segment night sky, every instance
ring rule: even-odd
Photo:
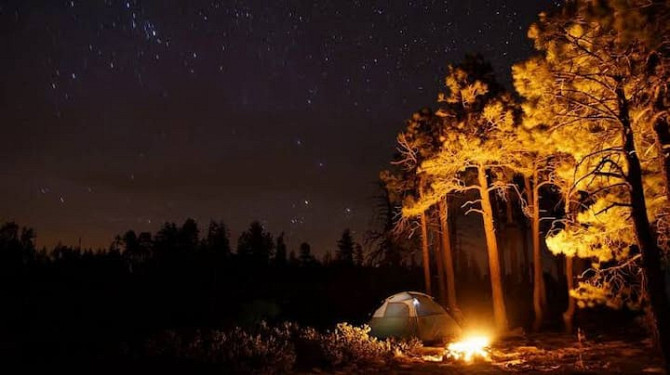
[[[210,218],[223,220],[230,226],[233,243],[251,221],[258,218],[273,235],[285,231],[291,250],[307,240],[317,254],[333,249],[343,229],[350,226],[359,242],[371,222],[376,176],[388,163],[394,150],[395,136],[415,109],[434,104],[448,62],[459,62],[467,52],[479,52],[492,62],[503,82],[510,86],[509,66],[532,53],[525,32],[538,13],[553,5],[551,1],[173,1],[132,1],[100,0],[72,1],[20,1],[0,2],[0,221],[13,220],[36,229],[38,246],[51,246],[60,241],[75,245],[81,236],[83,247],[107,247],[115,235],[130,229],[155,232],[165,222],[196,218],[203,233]]]

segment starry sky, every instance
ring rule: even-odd
[[[334,248],[343,228],[351,228],[359,242],[371,223],[377,173],[387,166],[394,150],[395,135],[414,110],[434,104],[448,62],[459,62],[467,52],[480,52],[493,63],[501,80],[510,86],[509,66],[532,53],[525,33],[539,12],[557,5],[547,0],[352,1],[76,0],[22,1],[0,1],[0,221],[13,220],[36,229],[38,246],[52,246],[59,241],[75,245],[80,237],[84,247],[107,247],[115,235],[130,229],[154,232],[166,221],[182,222],[189,216],[199,221],[203,233],[210,218],[228,223],[233,240],[256,218],[274,235],[285,232],[291,250],[307,240],[318,255]]]

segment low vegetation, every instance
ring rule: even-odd
[[[166,331],[148,341],[146,350],[149,357],[164,361],[173,361],[197,364],[201,366],[214,367],[225,372],[244,373],[262,373],[266,374],[285,373],[292,370],[320,368],[325,369],[356,368],[360,369],[386,365],[401,355],[412,355],[423,346],[418,339],[400,340],[380,340],[369,335],[370,328],[365,325],[357,327],[346,323],[340,323],[332,330],[320,332],[310,327],[302,327],[293,323],[285,323],[273,327],[263,322],[251,328],[243,329],[239,327],[226,331],[219,330],[187,332]]]

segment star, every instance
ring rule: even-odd
[[[18,2],[5,14],[6,32],[0,38],[10,59],[0,59],[3,89],[11,93],[0,107],[0,115],[9,123],[8,139],[17,139],[3,148],[3,158],[12,161],[5,172],[13,177],[0,204],[7,216],[34,217],[38,233],[58,219],[64,237],[86,230],[96,235],[88,241],[105,248],[119,229],[106,219],[121,216],[126,230],[139,222],[178,221],[187,216],[228,220],[233,238],[254,219],[266,218],[268,228],[275,234],[292,225],[297,237],[309,237],[315,249],[326,249],[345,226],[362,233],[368,228],[373,207],[353,206],[375,193],[371,185],[390,158],[396,133],[411,113],[422,107],[433,105],[448,63],[460,61],[465,53],[481,51],[489,58],[506,86],[511,87],[509,65],[531,53],[525,30],[554,1],[462,2],[409,1],[386,4],[371,2],[227,2],[195,0],[175,11],[159,0],[82,2],[70,0],[47,7],[42,2]],[[31,198],[43,204],[54,198],[74,206],[83,191],[91,208],[62,212],[29,204]],[[27,192],[34,194],[25,200],[13,199]],[[155,209],[161,212],[147,219]]]

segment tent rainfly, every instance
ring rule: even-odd
[[[430,296],[419,292],[407,291],[395,294],[385,299],[383,303],[374,313],[369,323],[371,330],[370,334],[378,338],[397,337],[416,337],[425,342],[432,342],[443,341],[449,337],[460,335],[461,329],[457,322]]]

